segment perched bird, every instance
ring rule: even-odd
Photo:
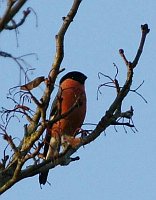
[[[60,149],[60,147],[65,148],[69,145],[73,147],[77,146],[80,142],[80,138],[75,138],[76,133],[81,127],[83,123],[86,113],[86,100],[85,85],[85,81],[87,78],[83,73],[76,71],[72,71],[63,76],[60,81],[59,85],[59,89],[57,94],[52,105],[51,111],[50,114],[50,120],[54,119],[54,118],[63,114],[68,113],[65,117],[61,119],[52,125],[52,127],[48,127],[46,135],[45,140],[44,152],[43,155],[46,160],[53,159],[53,158],[58,156]],[[39,174],[39,180],[40,184],[45,184],[47,180],[48,173],[49,169]]]

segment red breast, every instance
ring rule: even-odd
[[[61,114],[65,113],[70,110],[70,109],[75,103],[78,99],[78,104],[74,109],[68,116],[54,124],[51,131],[51,135],[55,137],[65,135],[74,136],[74,135],[77,130],[77,129],[81,127],[85,117],[86,111],[86,97],[84,84],[82,84],[77,81],[70,79],[65,79],[67,80],[63,81],[60,87],[61,87],[61,92],[59,97],[58,95],[58,107],[60,110]]]

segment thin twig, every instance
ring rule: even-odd
[[[18,23],[14,22],[13,23],[12,25],[6,25],[5,28],[7,30],[11,30],[16,29],[20,26],[23,25],[27,17],[30,13],[31,12],[29,8],[26,9],[28,10],[23,11],[23,17],[22,18]]]
[[[9,23],[18,12],[27,1],[28,0],[18,0],[18,2],[15,0],[9,0],[8,3],[7,8],[5,12],[5,13],[0,21],[0,32],[4,30],[6,25]]]

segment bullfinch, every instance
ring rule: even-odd
[[[52,104],[50,115],[50,120],[54,119],[55,117],[60,116],[66,113],[68,113],[65,117],[59,120],[50,127],[47,128],[47,133],[46,133],[44,149],[43,157],[47,160],[53,159],[57,157],[61,147],[64,151],[70,144],[70,146],[75,147],[80,144],[80,138],[75,138],[76,134],[81,127],[84,121],[86,113],[86,102],[85,83],[87,76],[80,72],[76,71],[73,71],[68,73],[62,77],[59,83],[59,89],[57,94]],[[40,184],[44,184],[46,183],[49,170],[48,170],[39,174],[39,180]]]

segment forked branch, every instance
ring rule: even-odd
[[[28,0],[7,0],[7,7],[4,14],[1,18],[0,21],[0,32],[2,32],[11,20],[13,20],[14,17],[19,11],[22,7],[27,1]]]

